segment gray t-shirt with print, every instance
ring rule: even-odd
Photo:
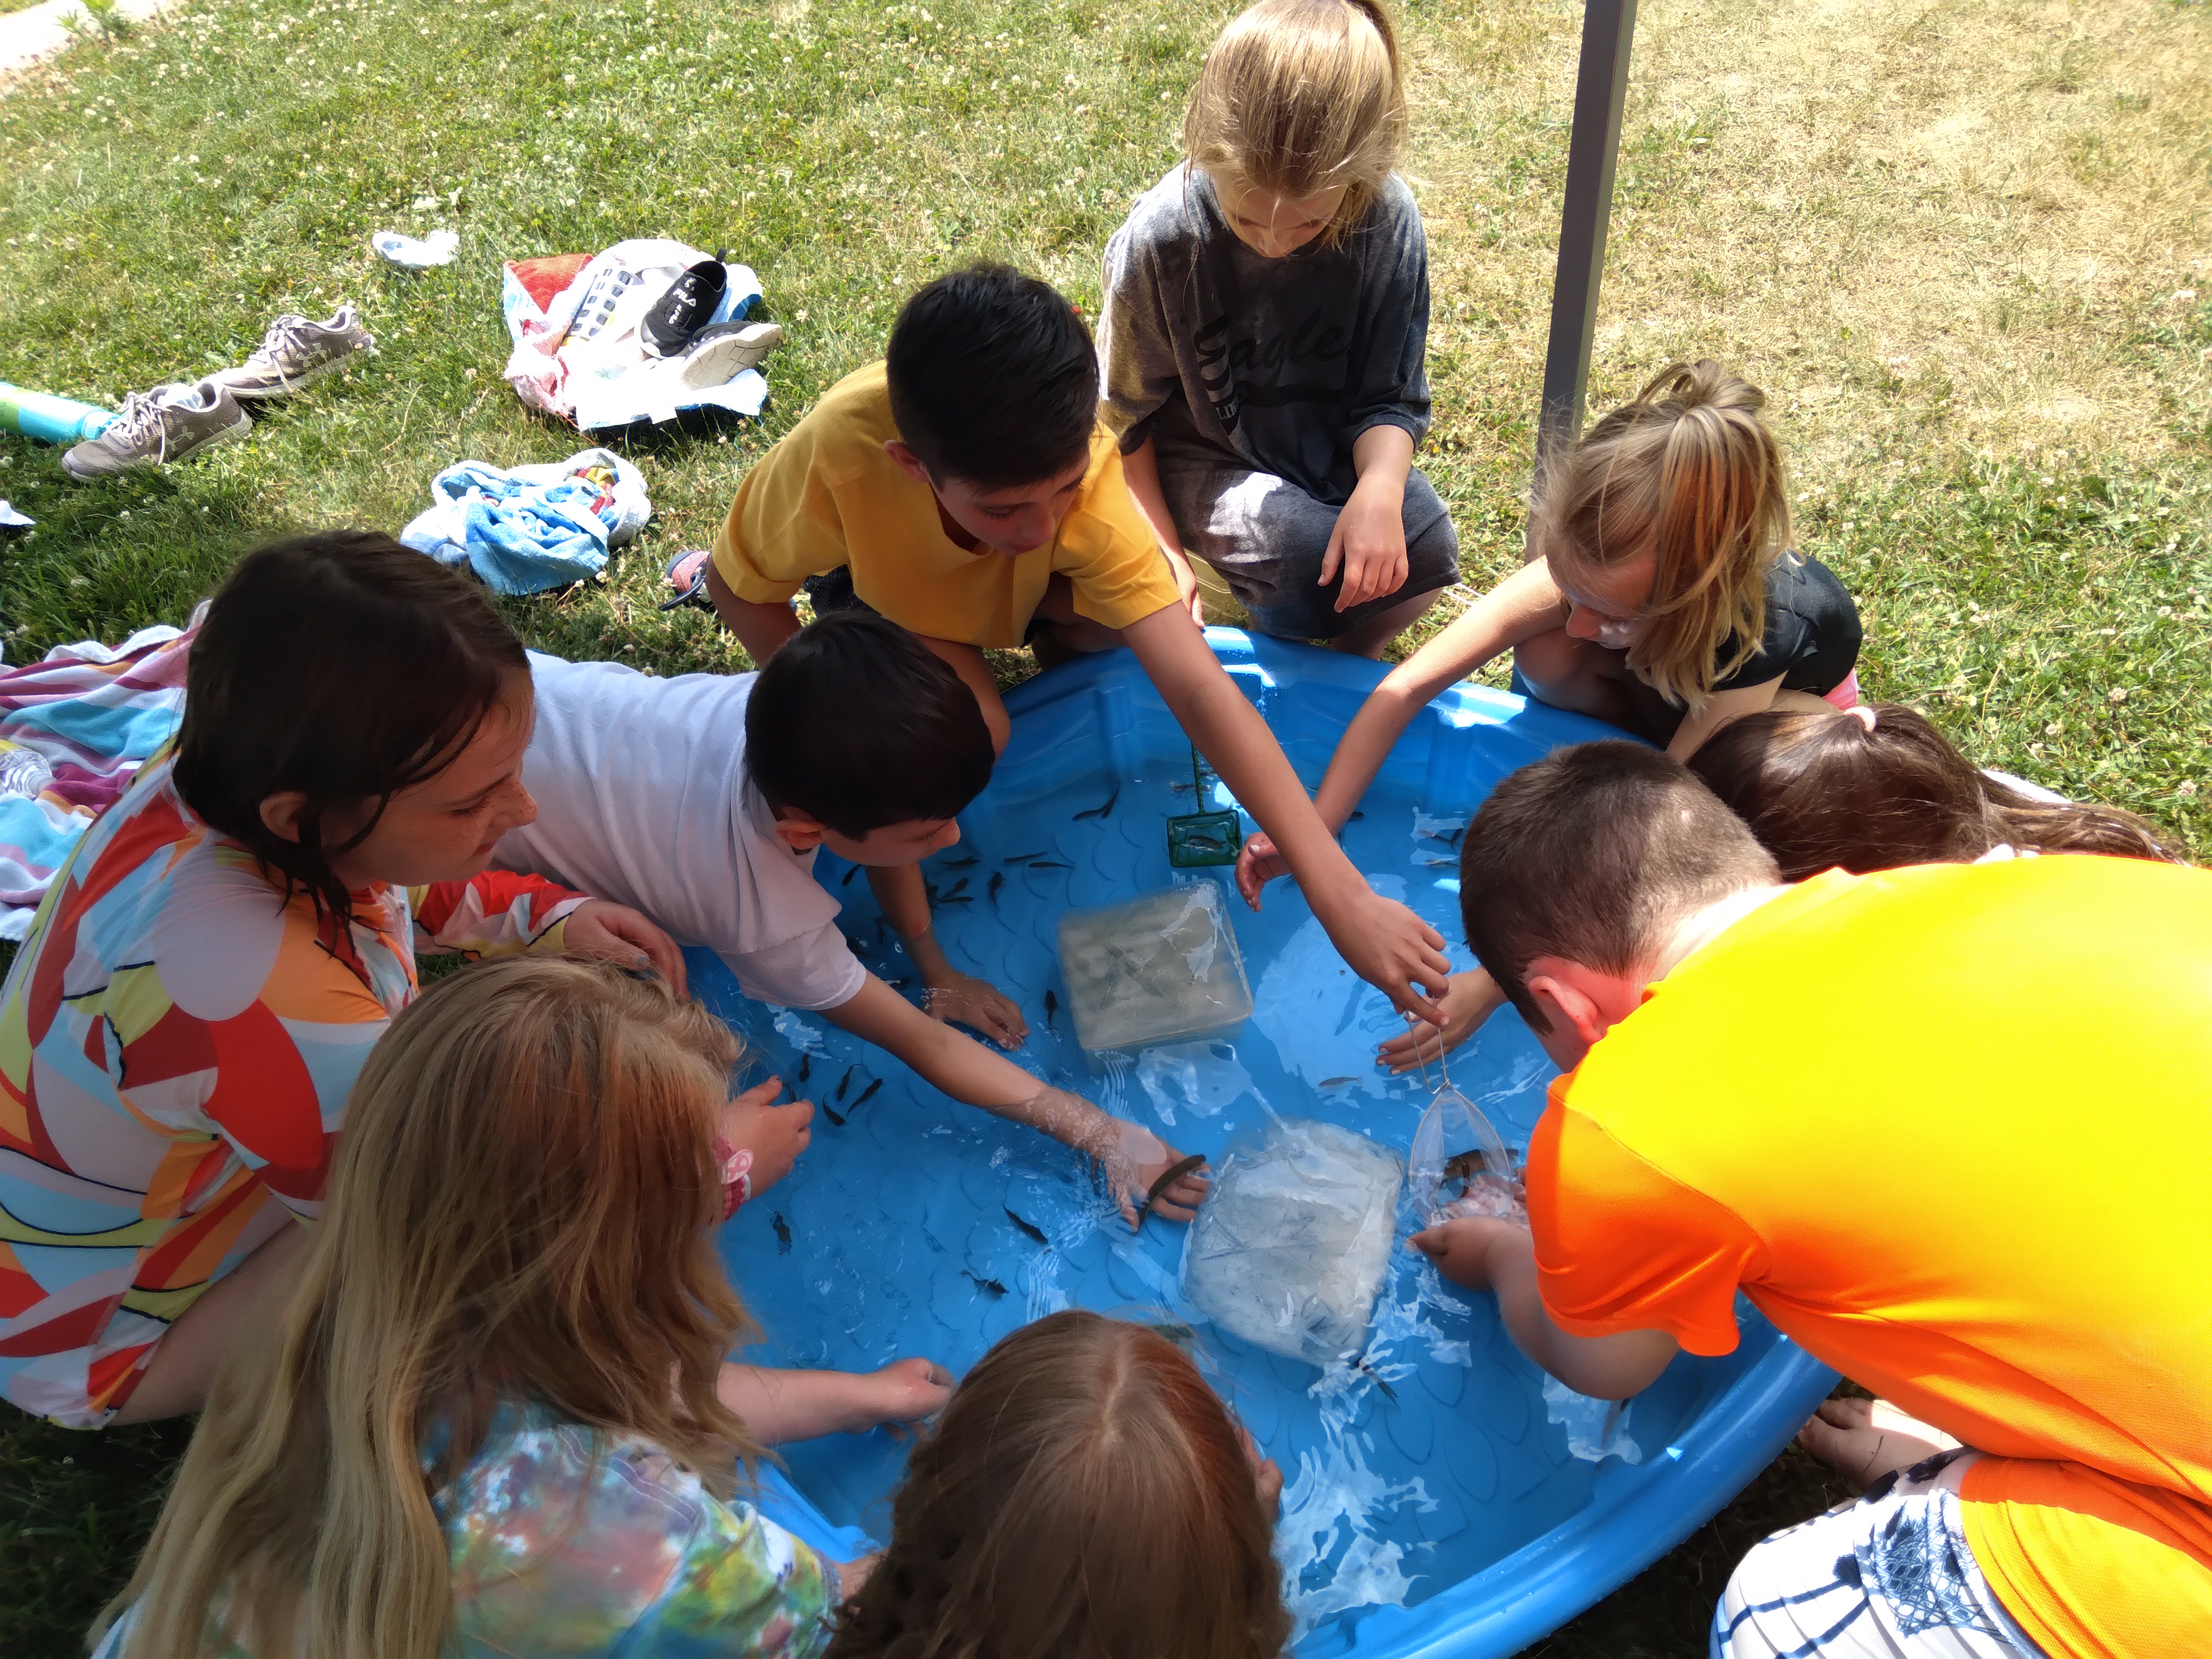
[[[1314,243],[1276,259],[1249,249],[1227,224],[1208,175],[1180,165],[1139,198],[1107,247],[1099,344],[1107,416],[1121,432],[1125,453],[1152,436],[1164,451],[1202,451],[1287,479],[1322,501],[1340,507],[1354,487],[1353,440],[1375,424],[1395,424],[1419,441],[1429,425],[1430,399],[1424,364],[1429,299],[1425,233],[1411,191],[1394,173],[1362,219],[1333,247]]]

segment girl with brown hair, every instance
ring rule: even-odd
[[[732,1115],[726,1079],[738,1045],[721,1023],[651,979],[601,964],[515,958],[475,967],[439,983],[397,1020],[360,1073],[326,1203],[267,1343],[240,1351],[219,1381],[136,1575],[109,1614],[102,1659],[435,1659],[447,1655],[643,1652],[812,1656],[826,1640],[828,1611],[860,1578],[791,1538],[735,1496],[738,1461],[757,1458],[763,1443],[916,1418],[942,1403],[942,1373],[912,1359],[876,1374],[747,1373],[722,1358],[750,1328],[712,1240],[726,1202],[717,1136]]]
[[[2148,824],[2124,811],[2035,793],[1974,768],[1925,717],[1910,708],[1887,703],[1856,706],[1846,712],[1772,709],[1732,723],[1705,743],[1687,763],[1749,826],[1790,882],[1838,866],[1857,874],[1914,864],[1977,860],[2006,847],[2019,852],[2073,852],[2179,862]]]
[[[1121,431],[1127,479],[1191,599],[1185,550],[1212,567],[1260,630],[1375,657],[1459,577],[1456,537],[1442,499],[1412,462],[1431,415],[1425,364],[1429,302],[1425,239],[1418,206],[1395,167],[1406,141],[1406,100],[1395,27],[1381,0],[1263,0],[1232,21],[1210,49],[1184,116],[1185,159],[1137,201],[1105,252],[1100,351],[1108,417]]]
[[[1292,1628],[1270,1546],[1281,1476],[1233,1420],[1187,1354],[1155,1329],[1073,1310],[1049,1316],[1004,1339],[969,1373],[931,1436],[916,1448],[893,1504],[893,1537],[867,1582],[845,1607],[828,1659],[1274,1659]]]

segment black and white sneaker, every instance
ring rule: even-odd
[[[640,325],[641,343],[648,355],[659,357],[678,355],[706,325],[725,294],[727,278],[725,265],[718,259],[704,259],[677,277],[663,298],[647,313]]]

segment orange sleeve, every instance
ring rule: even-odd
[[[1639,1329],[1664,1329],[1690,1352],[1711,1357],[1733,1352],[1738,1340],[1733,1304],[1740,1285],[1765,1270],[1765,1244],[1734,1212],[1674,1180],[1624,1146],[1584,1115],[1561,1103],[1555,1085],[1553,1097],[1532,1135],[1527,1174],[1528,1204],[1543,1304],[1563,1331],[1586,1338]]]

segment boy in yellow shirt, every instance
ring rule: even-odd
[[[1858,1501],[1756,1546],[1727,1587],[1711,1631],[1716,1659],[2198,1659],[2212,1648],[2212,874],[2172,865],[2077,854],[1824,875],[1787,887],[1749,830],[1682,766],[1644,746],[1613,741],[1562,750],[1501,782],[1464,838],[1461,894],[1470,946],[1564,1072],[1530,1139],[1528,1226],[1458,1219],[1413,1241],[1458,1284],[1494,1289],[1517,1345],[1575,1390],[1624,1399],[1651,1383],[1679,1350],[1714,1356],[1735,1348],[1739,1291],[1802,1346],[1903,1409],[1831,1401],[1802,1438],[1869,1488]]]
[[[1097,419],[1098,368],[1088,331],[1056,290],[1006,266],[980,265],[926,285],[901,310],[884,362],[845,377],[747,473],[716,541],[704,584],[720,617],[761,665],[799,629],[789,601],[805,587],[833,603],[817,580],[842,570],[853,599],[908,629],[952,666],[973,691],[1001,748],[1010,724],[982,647],[1032,645],[1048,665],[1071,653],[1129,647],[1197,747],[1287,859],[1313,908],[1350,966],[1404,1010],[1431,1017],[1449,970],[1440,937],[1403,905],[1373,892],[1322,824],[1272,733],[1204,643],[1188,568],[1164,550],[1127,488],[1116,440]],[[902,933],[927,921],[918,873],[876,884],[887,915]]]

